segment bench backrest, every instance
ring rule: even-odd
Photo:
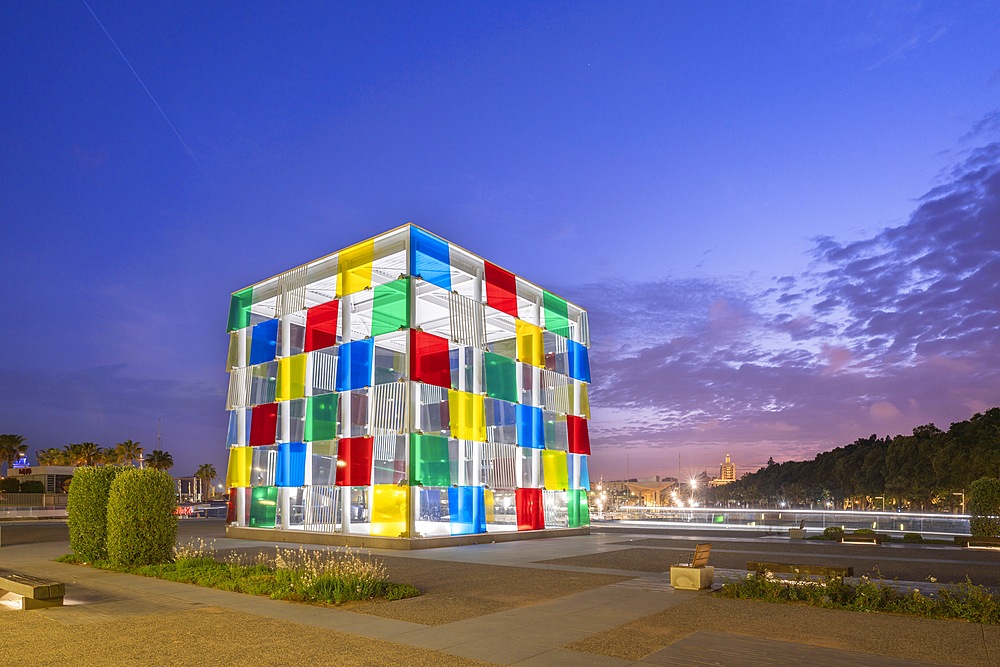
[[[709,558],[711,548],[711,544],[707,543],[703,544],[698,544],[692,556],[691,563],[691,567],[703,567],[707,565]]]

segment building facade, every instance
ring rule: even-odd
[[[233,293],[229,317],[229,413],[227,486],[230,490],[229,522],[232,526],[403,538],[469,535],[589,526],[589,332],[584,309],[414,225],[406,225]]]

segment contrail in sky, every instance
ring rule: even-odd
[[[191,149],[179,133],[162,108],[107,29],[93,10],[86,0],[81,0],[121,57],[167,124],[181,143],[191,158],[203,172],[205,171]]]

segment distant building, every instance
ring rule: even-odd
[[[731,483],[737,481],[737,472],[736,465],[731,462],[730,454],[726,453],[725,462],[720,467],[720,476],[710,481],[709,483],[712,488]]]
[[[10,477],[16,477],[20,482],[33,481],[39,481],[44,485],[45,493],[65,493],[68,489],[68,484],[72,477],[75,470],[74,466],[36,466],[28,467],[20,466],[11,470]]]

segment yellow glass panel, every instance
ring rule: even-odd
[[[235,487],[250,487],[251,459],[251,447],[234,447],[230,449],[230,453],[226,477],[226,488],[229,489]]]
[[[565,452],[550,450],[545,450],[541,452],[544,478],[544,488],[547,490],[565,490],[569,487],[568,476],[567,456]]]
[[[371,535],[394,537],[405,536],[407,529],[407,516],[409,509],[409,487],[392,484],[375,484],[373,488]]]
[[[543,330],[539,327],[519,319],[516,319],[517,355],[517,361],[544,368]]]
[[[590,411],[590,407],[588,395],[588,384],[576,381],[570,384],[569,388],[570,392],[574,392],[574,384],[578,385],[580,388],[580,399],[577,414],[589,420],[591,418]],[[572,393],[571,395],[569,405],[574,405]]]
[[[305,387],[306,359],[307,355],[303,354],[289,357],[278,359],[278,367],[276,397],[276,401],[286,401],[304,397]]]
[[[485,442],[486,438],[485,413],[484,397],[481,395],[458,391],[449,391],[449,407],[452,438]]]
[[[338,255],[338,274],[336,294],[338,298],[342,296],[355,293],[372,286],[372,267],[374,259],[374,240],[368,240],[341,251]]]
[[[495,523],[494,500],[494,492],[490,489],[484,489],[486,519],[486,523]]]

